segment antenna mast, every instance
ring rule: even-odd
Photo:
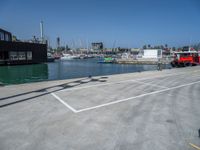
[[[41,21],[40,24],[40,30],[41,42],[44,43],[44,38],[43,25],[43,21]]]

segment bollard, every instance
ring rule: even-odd
[[[157,64],[157,69],[158,71],[162,71],[162,63],[160,58],[159,57]]]
[[[162,67],[162,61],[160,64],[160,71],[162,71],[162,69],[163,65]]]
[[[199,137],[200,139],[200,128],[198,131]]]
[[[4,84],[0,82],[0,87],[3,86],[4,86]]]
[[[162,63],[160,62],[158,62],[157,66],[157,70],[160,71],[162,71]]]

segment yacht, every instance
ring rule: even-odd
[[[61,54],[64,56],[60,57],[61,60],[66,60],[79,59],[80,56],[78,55],[65,54]]]
[[[64,60],[71,60],[75,57],[73,55],[69,54],[63,54],[63,56],[59,59]]]
[[[55,60],[52,54],[51,53],[47,53],[47,62],[54,62]]]

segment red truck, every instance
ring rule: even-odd
[[[200,64],[200,53],[199,53],[196,51],[181,51],[179,52],[174,52],[174,59],[171,63],[172,67],[179,67],[192,66]]]

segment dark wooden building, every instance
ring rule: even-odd
[[[36,43],[22,42],[13,42],[12,39],[12,35],[11,33],[4,30],[0,29],[0,65],[9,65],[26,64],[30,64],[47,62],[47,45],[45,44]]]
[[[10,32],[0,29],[0,41],[12,41],[12,34]]]

